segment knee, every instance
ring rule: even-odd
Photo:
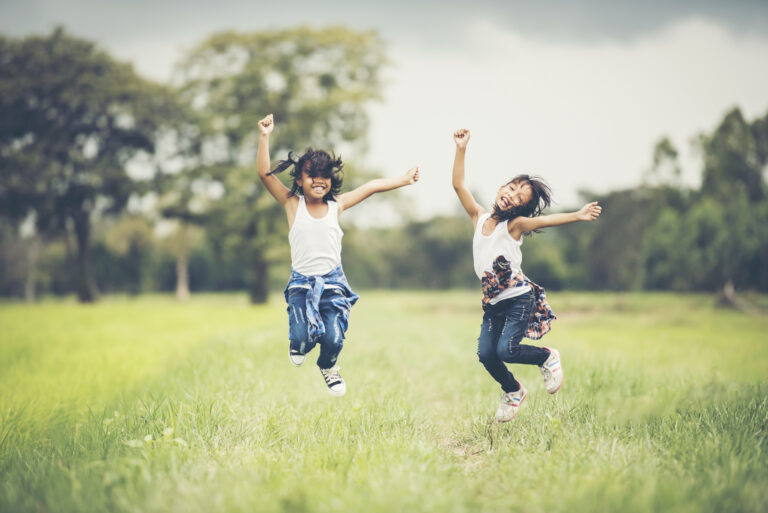
[[[497,359],[498,358],[495,351],[489,346],[485,345],[479,345],[477,353],[479,361],[483,364],[489,363],[489,362]]]
[[[320,338],[320,343],[327,348],[332,350],[341,349],[343,345],[343,337],[327,336],[327,334]]]
[[[497,347],[496,354],[499,359],[503,361],[508,361],[514,357],[516,353],[517,347],[515,346],[509,346],[502,344]]]
[[[497,346],[496,350],[496,354],[501,361],[506,361],[508,362],[513,360],[520,354],[521,350],[519,345],[522,338],[521,336],[512,338],[508,343],[502,343]]]

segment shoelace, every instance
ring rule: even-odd
[[[327,384],[329,384],[335,381],[341,381],[341,377],[339,372],[341,367],[335,367],[330,369],[320,369]]]

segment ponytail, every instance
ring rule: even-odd
[[[274,169],[273,169],[266,175],[269,176],[279,173],[283,171],[292,166],[296,169],[298,169],[298,160],[293,160],[293,152],[289,152],[287,159],[279,161]]]

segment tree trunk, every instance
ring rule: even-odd
[[[252,268],[253,275],[249,289],[250,302],[253,304],[257,304],[266,303],[268,296],[268,279],[267,275],[268,265],[260,251],[259,253],[254,256]]]
[[[73,214],[74,228],[77,243],[76,274],[76,289],[79,301],[84,303],[97,301],[97,291],[91,275],[90,248],[90,211],[85,210],[79,210]]]
[[[188,260],[188,256],[186,251],[181,251],[177,254],[176,265],[176,296],[177,300],[183,302],[189,299],[190,295],[189,283]]]
[[[751,304],[746,300],[738,296],[736,293],[733,281],[729,279],[718,293],[718,302],[719,306],[726,307],[735,308],[752,315],[765,315],[759,308]]]
[[[40,256],[42,243],[38,236],[34,236],[29,239],[29,243],[27,249],[27,261],[25,285],[25,300],[29,303],[34,303],[36,300],[36,294],[37,276],[39,257]]]
[[[66,267],[69,271],[68,278],[66,284],[66,291],[71,293],[73,286],[72,277],[77,274],[74,256],[74,251],[72,242],[73,222],[69,217],[65,221],[65,225],[63,231],[63,239],[65,244],[66,260]]]

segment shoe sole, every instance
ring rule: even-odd
[[[548,392],[550,395],[554,395],[556,393],[560,390],[564,382],[564,375],[559,385],[554,391]]]
[[[329,393],[333,396],[336,397],[340,397],[346,394],[346,390],[339,392],[328,389]]]
[[[291,356],[289,352],[289,360],[293,366],[298,367],[302,365],[306,359],[306,357],[299,363],[295,363]]]
[[[497,422],[501,423],[508,422],[512,421],[516,416],[518,414],[519,410],[527,396],[527,390],[526,390],[518,405],[517,409],[516,409],[514,414],[511,418],[502,420],[497,419]]]
[[[560,382],[560,383],[557,388],[553,391],[548,391],[549,394],[552,395],[558,392],[562,386],[564,382],[564,374],[563,372],[563,377]],[[546,348],[547,350],[556,352],[558,359],[560,362],[560,367],[562,373],[562,363],[560,358],[560,354],[558,350],[549,348]]]

